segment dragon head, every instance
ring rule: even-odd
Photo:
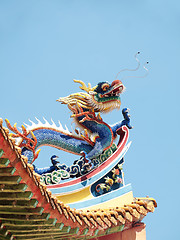
[[[66,97],[63,97],[56,100],[64,104],[67,104],[70,110],[74,112],[74,110],[78,108],[79,106],[86,110],[92,110],[96,112],[108,112],[116,108],[120,108],[121,102],[120,98],[120,94],[126,89],[120,80],[114,80],[111,84],[107,82],[99,82],[96,86],[92,88],[90,84],[88,84],[88,88],[83,81],[79,80],[74,80],[74,82],[77,82],[81,84],[80,89],[84,90],[87,93],[81,92],[72,94]]]

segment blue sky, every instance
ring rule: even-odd
[[[79,85],[73,82],[74,78],[89,82],[94,86],[101,81],[107,81],[112,82],[119,71],[124,68],[133,68],[137,66],[133,55],[138,51],[142,52],[139,57],[142,64],[149,60],[149,75],[145,78],[130,78],[123,81],[127,91],[122,95],[122,108],[127,107],[131,109],[132,124],[135,128],[130,131],[130,138],[133,142],[126,156],[124,167],[126,183],[132,183],[134,197],[144,197],[148,195],[156,199],[158,206],[154,213],[145,217],[144,221],[147,225],[147,240],[154,239],[178,239],[179,210],[178,205],[180,194],[178,188],[180,164],[179,157],[179,92],[180,18],[180,1],[143,0],[113,1],[101,0],[83,1],[33,0],[29,1],[19,0],[14,1],[0,0],[0,75],[1,103],[0,118],[8,118],[13,125],[16,121],[19,126],[30,119],[35,121],[35,116],[41,120],[44,116],[49,122],[51,118],[57,123],[59,119],[62,124],[70,127],[71,123],[69,111],[67,107],[56,102],[57,98],[79,91]],[[56,150],[43,148],[37,164],[48,165],[50,156],[58,153],[62,162],[69,162],[70,156]],[[112,113],[102,116],[104,120],[111,124],[122,119],[121,111],[113,111]],[[132,75],[132,72],[123,72],[118,79]],[[140,76],[144,74],[142,67],[133,75]]]

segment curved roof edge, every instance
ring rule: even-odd
[[[37,239],[80,239],[89,239],[124,230],[133,227],[137,222],[141,222],[148,212],[153,212],[158,203],[152,198],[134,198],[134,200],[131,204],[125,205],[122,207],[115,206],[114,208],[91,210],[77,210],[72,208],[56,199],[43,183],[40,182],[40,176],[33,171],[33,166],[27,162],[27,158],[21,155],[21,148],[15,145],[15,141],[11,136],[8,129],[2,126],[3,121],[0,118],[0,227],[1,225],[0,233],[1,239]]]

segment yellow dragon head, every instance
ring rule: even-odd
[[[116,108],[118,108],[119,109],[121,104],[120,95],[125,89],[125,88],[121,81],[119,80],[114,80],[111,84],[107,82],[99,82],[95,87],[91,87],[91,85],[89,82],[87,87],[84,82],[80,80],[75,80],[73,81],[81,84],[80,89],[84,90],[86,92],[81,92],[72,94],[66,97],[60,97],[57,101],[62,103],[63,104],[67,104],[69,108],[72,112],[79,106],[86,110],[91,110],[95,112],[108,112]]]

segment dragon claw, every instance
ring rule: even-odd
[[[122,112],[124,119],[125,119],[129,120],[130,116],[129,113],[130,109],[126,108],[125,107],[122,111]]]
[[[90,161],[91,160],[87,157],[87,153],[85,151],[81,151],[80,153],[84,159],[85,161],[85,163],[89,163]]]
[[[85,163],[83,165],[81,171],[83,174],[89,172],[94,166],[94,165],[91,160],[87,157],[87,153],[83,151],[81,151],[80,154],[81,154],[83,158]]]
[[[123,122],[124,120],[124,125],[125,125],[130,129],[132,129],[133,128],[130,123],[130,114],[129,113],[130,109],[128,108],[124,108],[122,111],[122,113],[124,118]]]

